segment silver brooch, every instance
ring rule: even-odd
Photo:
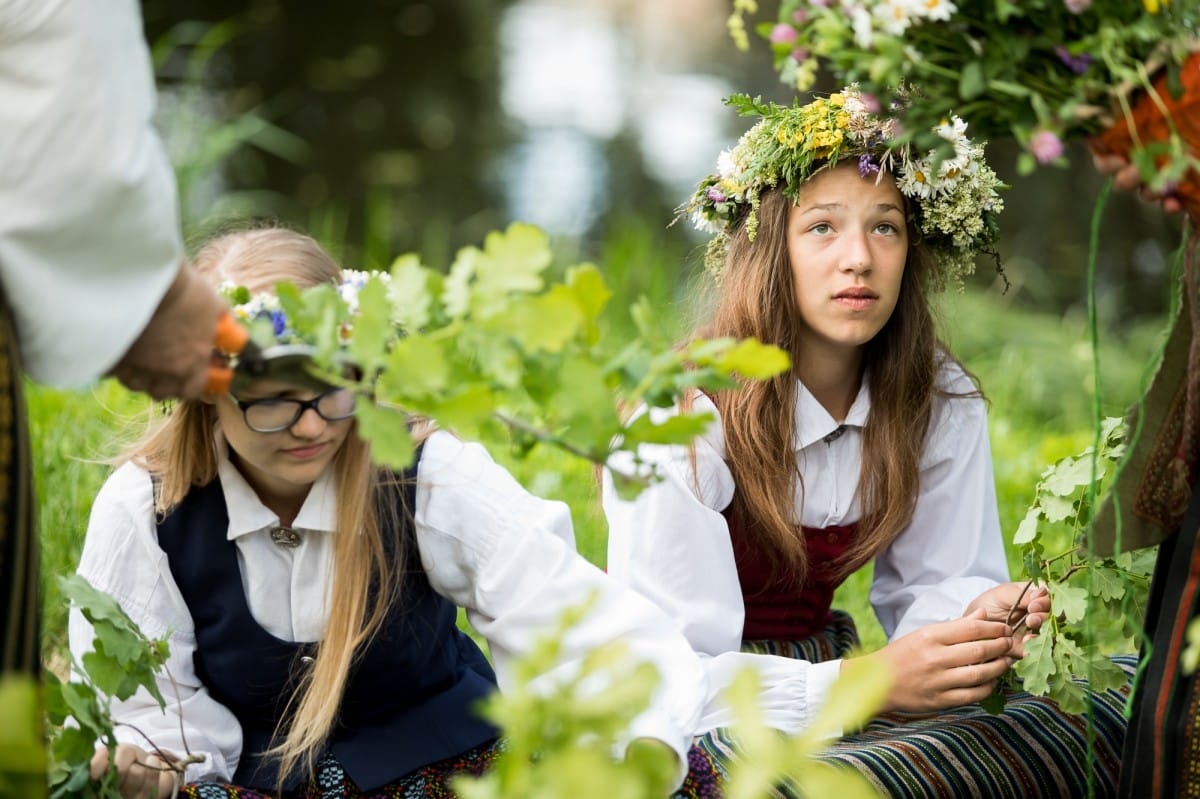
[[[276,545],[292,548],[297,547],[301,539],[298,532],[291,527],[277,526],[270,529],[270,535],[271,539]]]

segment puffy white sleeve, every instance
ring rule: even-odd
[[[919,494],[912,522],[887,550],[877,557],[870,597],[885,633],[893,640],[928,624],[960,617],[967,604],[984,591],[1009,579],[1000,527],[991,456],[985,402],[981,397],[946,397],[935,400],[933,419],[922,459]],[[943,378],[954,392],[970,391],[974,386],[958,367],[949,365],[943,369]]]
[[[698,659],[664,614],[649,602],[613,580],[575,551],[570,512],[563,503],[541,499],[527,492],[477,444],[464,443],[445,432],[436,432],[424,443],[418,473],[415,520],[419,554],[433,589],[465,609],[470,623],[488,641],[502,690],[512,681],[511,662],[527,653],[535,641],[555,629],[564,610],[595,597],[592,611],[564,636],[559,666],[539,679],[570,678],[583,656],[599,645],[617,641],[626,644],[633,659],[654,664],[663,679],[650,707],[634,721],[626,739],[650,737],[668,744],[679,755],[679,782],[687,771],[687,755],[707,693],[706,675]]]
[[[136,339],[173,280],[183,255],[175,179],[162,142],[152,124],[156,88],[137,0],[0,0],[0,217],[0,276],[15,320],[26,369],[37,380],[63,386],[78,385],[106,373]]]
[[[242,742],[240,725],[233,714],[211,696],[198,679],[193,666],[195,639],[191,616],[169,570],[166,556],[156,542],[151,480],[145,471],[126,463],[107,480],[94,502],[78,571],[93,587],[112,596],[149,638],[168,638],[170,653],[167,667],[175,680],[174,687],[168,678],[160,675],[157,686],[168,703],[165,712],[144,688],[128,700],[114,701],[112,714],[119,723],[114,733],[121,742],[149,748],[143,734],[161,748],[182,756],[186,751],[204,757],[203,762],[187,767],[186,780],[230,780],[240,757]],[[74,606],[69,613],[68,631],[71,654],[77,660],[93,649],[93,627]]]
[[[623,453],[614,457],[604,475],[602,501],[609,525],[608,572],[665,610],[705,662],[711,689],[698,733],[730,724],[734,718],[721,693],[738,672],[748,667],[757,670],[763,689],[761,700],[765,723],[790,734],[806,727],[823,702],[840,671],[840,660],[816,664],[789,658],[740,652],[745,612],[729,531],[721,510],[732,501],[735,485],[724,459],[724,444],[719,420],[714,422],[692,451],[685,447],[645,446],[638,453],[643,463],[653,465],[661,478],[631,501],[621,499],[614,489],[611,472],[644,469]],[[693,411],[719,414],[707,397],[697,396]],[[670,409],[653,409],[656,416],[675,412]]]

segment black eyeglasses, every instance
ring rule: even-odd
[[[345,389],[334,389],[307,400],[284,398],[271,398],[243,401],[230,394],[230,399],[241,411],[247,427],[256,432],[265,433],[280,432],[293,426],[307,409],[312,409],[325,421],[340,421],[351,417],[355,414],[356,397],[352,391]]]

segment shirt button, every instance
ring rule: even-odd
[[[305,655],[300,657],[300,662],[302,665],[309,666],[313,664],[316,660],[311,656]]]

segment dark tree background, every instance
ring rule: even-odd
[[[223,172],[228,189],[253,191],[258,211],[322,232],[345,245],[346,262],[379,260],[404,251],[418,250],[440,263],[459,245],[478,242],[485,232],[502,224],[488,169],[507,139],[497,97],[497,20],[507,3],[488,0],[374,0],[360,3],[286,2],[279,0],[145,0],[143,7],[147,37],[166,58],[159,70],[161,85],[186,80],[194,46],[171,44],[200,29],[221,42],[203,70],[203,86],[221,101],[220,115],[230,118],[253,111],[298,139],[281,154],[250,145],[238,149]]]

